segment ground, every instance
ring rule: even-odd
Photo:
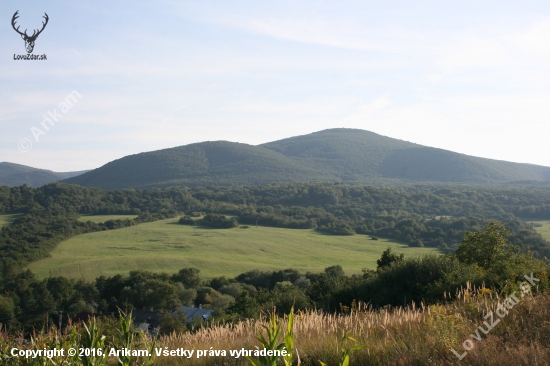
[[[121,229],[79,235],[59,244],[50,257],[31,264],[29,268],[40,277],[61,276],[91,280],[100,275],[110,276],[136,269],[173,273],[184,267],[195,267],[200,269],[203,277],[210,278],[223,275],[234,276],[252,269],[267,270],[294,268],[303,271],[319,272],[328,266],[340,264],[348,274],[361,273],[362,268],[376,268],[376,261],[387,247],[391,247],[395,253],[404,253],[407,257],[437,252],[431,248],[410,248],[402,243],[382,238],[376,241],[365,235],[343,236],[326,235],[312,230],[287,229],[252,226],[248,228],[214,229],[176,224],[179,219],[175,218]]]

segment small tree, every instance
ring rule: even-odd
[[[172,280],[176,282],[180,282],[187,288],[195,288],[199,286],[201,282],[201,277],[200,270],[196,268],[183,268],[176,274],[172,275]]]
[[[506,260],[514,253],[514,247],[505,239],[512,234],[499,221],[486,224],[483,232],[466,232],[461,244],[456,252],[456,257],[460,262],[468,264],[476,264],[485,269],[491,268],[497,261]]]
[[[329,277],[340,277],[345,275],[345,273],[341,265],[332,265],[334,266],[326,267],[324,271]]]
[[[377,260],[377,270],[380,270],[381,268],[390,266],[393,262],[397,263],[402,262],[404,259],[404,254],[397,255],[392,253],[391,254],[391,249],[389,246],[382,254],[381,258]]]

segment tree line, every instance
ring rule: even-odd
[[[542,218],[550,218],[550,192],[543,187],[511,188],[493,188],[466,186],[445,186],[433,185],[402,187],[379,187],[325,183],[300,183],[274,184],[258,187],[199,187],[191,189],[179,187],[165,189],[104,191],[100,189],[55,183],[40,188],[20,187],[0,187],[0,214],[23,214],[14,224],[0,230],[0,276],[9,276],[30,262],[46,257],[59,242],[72,236],[94,231],[114,229],[183,214],[190,216],[207,213],[205,224],[232,227],[240,224],[313,229],[336,235],[350,235],[361,234],[394,238],[414,246],[428,246],[451,252],[456,249],[466,231],[480,231],[488,220],[501,220],[512,234],[510,241],[525,250],[531,250],[537,258],[550,257],[550,245],[530,225],[520,220],[515,214],[529,214]],[[134,220],[117,220],[99,224],[78,222],[78,217],[85,214],[134,214],[139,216]],[[231,214],[238,218],[225,221],[215,214]]]

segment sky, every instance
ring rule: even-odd
[[[0,1],[0,160],[56,171],[72,171],[96,168],[123,156],[209,140],[226,140],[254,145],[331,128],[356,128],[403,140],[480,157],[550,166],[550,1],[300,1],[24,1]],[[50,19],[36,40],[33,55],[46,55],[47,60],[19,60],[14,58],[27,54],[24,41],[10,23],[17,10],[19,31],[42,28],[44,12]]]

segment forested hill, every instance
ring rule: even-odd
[[[312,180],[334,182],[341,180],[329,170],[317,170],[267,148],[224,141],[215,141],[192,144],[184,146],[127,156],[109,163],[84,175],[65,180],[64,182],[109,189],[130,188],[161,188],[173,186],[244,185],[258,185],[276,182],[287,182]]]
[[[550,180],[550,167],[513,163],[474,157],[411,143],[379,135],[368,131],[353,129],[330,129],[302,136],[294,137],[257,146],[224,141],[206,142],[128,156],[109,163],[97,169],[64,182],[109,189],[128,188],[160,188],[180,185],[191,186],[223,185],[256,185],[279,182],[310,181],[357,183],[447,182],[468,183],[500,183],[518,181],[541,181]]]
[[[71,172],[54,172],[49,170],[39,169],[23,165],[4,162],[0,162],[0,187],[2,185],[11,187],[18,186],[25,184],[32,187],[37,187],[41,186],[64,179],[76,176],[84,173],[87,171]]]
[[[328,167],[345,182],[353,182],[360,183],[371,177],[402,179],[413,181],[439,182],[486,183],[532,180],[537,181],[550,180],[550,167],[515,163],[470,156],[436,148],[428,147],[380,135],[364,130],[342,128],[326,130],[306,135],[289,138],[265,144],[261,146],[280,152],[301,162],[305,165],[314,166],[318,169]]]

